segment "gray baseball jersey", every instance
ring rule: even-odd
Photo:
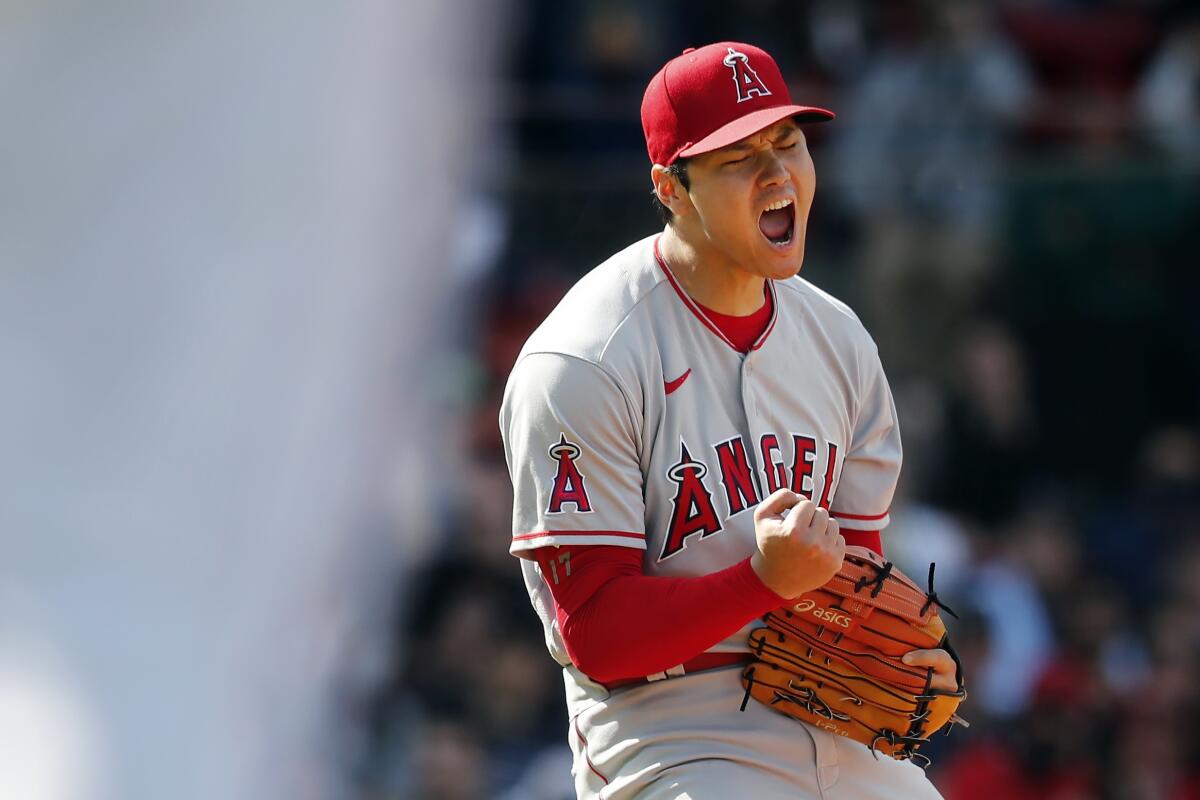
[[[581,279],[529,339],[518,358],[505,391],[500,420],[515,494],[511,552],[518,556],[547,545],[611,545],[641,549],[647,576],[698,576],[724,569],[755,553],[754,506],[779,487],[788,487],[827,507],[844,529],[876,530],[885,527],[901,463],[901,446],[893,400],[872,340],[851,309],[801,278],[768,282],[775,309],[766,329],[747,354],[740,353],[682,288],[658,255],[656,235],[630,245]],[[543,622],[549,651],[566,668],[568,700],[575,726],[582,709],[605,698],[607,693],[572,666],[558,631],[549,589],[532,560],[521,560],[532,602]],[[712,648],[710,652],[744,651],[750,625]]]
[[[901,465],[901,446],[892,398],[873,341],[850,308],[800,277],[768,284],[774,296],[774,316],[749,354],[739,353],[680,286],[658,256],[655,236],[622,250],[579,281],[525,344],[508,381],[500,421],[515,494],[511,552],[517,554],[547,545],[596,544],[643,548],[646,575],[699,576],[728,567],[754,553],[753,507],[779,487],[789,487],[826,506],[844,529],[883,529]],[[542,613],[552,651],[562,661],[566,656],[553,626],[554,613]],[[530,581],[535,607],[552,608],[543,580]],[[714,648],[714,652],[746,649],[743,631]]]

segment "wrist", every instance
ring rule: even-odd
[[[761,551],[756,551],[749,559],[751,571],[763,588],[778,598],[781,602],[786,601],[788,595],[780,591],[780,587],[778,577],[771,568]]]

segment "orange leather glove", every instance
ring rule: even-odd
[[[842,568],[828,583],[763,616],[766,627],[753,630],[748,641],[755,660],[743,670],[742,681],[747,690],[742,709],[750,696],[780,712],[862,744],[897,759],[928,760],[917,752],[930,735],[950,723],[967,724],[955,713],[965,697],[960,660],[950,647],[939,609],[954,613],[940,603],[932,588],[933,568],[931,564],[928,590],[922,589],[890,562],[868,548],[848,546]],[[922,649],[945,649],[956,661],[957,691],[949,692],[933,689],[933,668],[906,665],[901,659],[907,652]]]

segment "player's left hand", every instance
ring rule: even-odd
[[[911,651],[902,657],[902,661],[911,666],[932,667],[934,671],[933,677],[930,685],[932,690],[953,693],[959,689],[956,674],[956,663],[947,651],[942,649],[922,649]]]

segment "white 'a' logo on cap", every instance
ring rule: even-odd
[[[728,52],[723,60],[723,64],[731,68],[738,97],[738,103],[748,100],[755,96],[765,97],[772,95],[754,69],[750,67],[747,55],[728,47]]]

